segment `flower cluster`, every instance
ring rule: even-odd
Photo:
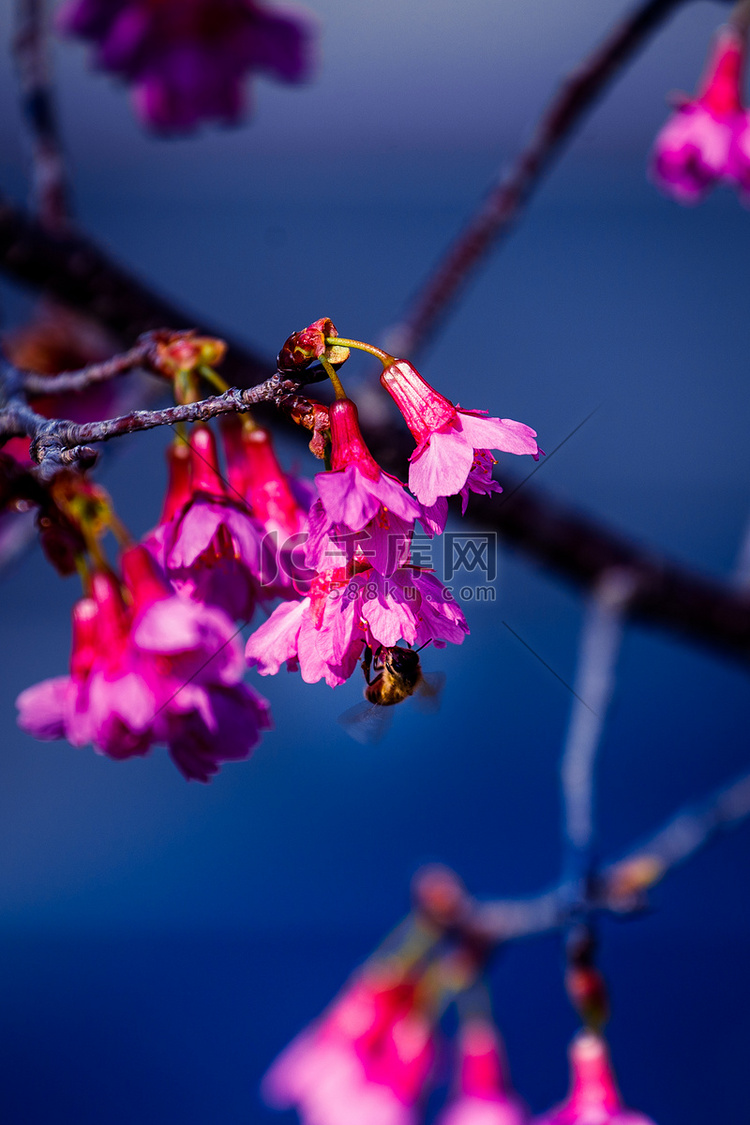
[[[279,355],[279,370],[299,378],[310,364],[320,364],[334,383],[336,398],[330,408],[291,395],[290,415],[313,431],[311,450],[327,464],[310,485],[286,475],[276,458],[269,434],[246,414],[226,416],[218,434],[203,420],[177,435],[167,450],[168,480],[160,523],[134,548],[105,494],[76,473],[55,482],[49,532],[61,571],[82,573],[85,595],[75,608],[71,674],[29,689],[19,697],[20,725],[40,738],[66,738],[117,759],[145,753],[155,742],[164,742],[185,776],[207,780],[222,760],[247,757],[270,722],[265,702],[242,684],[236,637],[262,604],[269,616],[246,641],[246,663],[263,675],[298,669],[304,681],[340,686],[362,665],[369,702],[389,707],[419,690],[434,696],[434,688],[421,673],[418,649],[462,643],[469,630],[463,613],[436,575],[411,557],[416,524],[431,538],[444,531],[449,496],[461,493],[464,510],[469,493],[501,490],[490,474],[493,449],[539,456],[534,431],[520,423],[458,408],[427,384],[411,365],[356,341],[343,341],[325,317],[287,340]],[[350,354],[350,345],[377,352],[383,363],[382,384],[399,406],[417,442],[407,485],[378,464],[364,441],[355,404],[344,392],[337,370]],[[157,372],[172,382],[177,402],[196,402],[201,378],[222,390],[229,389],[212,367],[224,357],[223,342],[184,334],[162,334],[152,362]],[[103,554],[100,539],[110,529],[123,547],[120,579]]]
[[[243,663],[233,624],[221,610],[196,605],[172,593],[143,545],[126,550],[122,557],[123,582],[106,569],[96,570],[91,579],[91,595],[78,601],[73,610],[73,642],[69,675],[42,682],[22,692],[18,699],[20,726],[41,740],[65,738],[75,746],[93,745],[98,752],[119,759],[145,754],[155,742],[165,742],[174,761],[185,776],[207,782],[221,761],[245,759],[271,724],[266,700],[242,682]]]
[[[391,649],[401,640],[414,647],[462,642],[469,629],[461,611],[435,576],[411,562],[411,543],[416,522],[420,522],[428,536],[441,533],[447,518],[447,496],[461,493],[465,510],[468,491],[488,492],[501,489],[490,477],[491,448],[539,456],[535,432],[523,424],[459,409],[432,388],[409,363],[385,356],[381,382],[397,404],[418,443],[410,465],[409,487],[377,465],[360,432],[356,405],[344,394],[336,375],[337,397],[329,412],[331,452],[330,469],[315,476],[319,499],[312,505],[305,561],[314,573],[303,599],[280,606],[248,640],[247,660],[263,674],[275,674],[283,664],[300,672],[307,683],[322,680],[335,687],[350,677],[360,657]],[[358,346],[355,341],[338,341],[334,335],[327,342]]]
[[[747,49],[745,32],[728,24],[719,30],[714,41],[700,89],[694,98],[680,97],[677,110],[657,136],[652,155],[652,175],[658,187],[684,205],[698,203],[718,181],[736,186],[743,200],[750,200],[750,114],[743,105],[742,86]]]
[[[243,79],[248,72],[257,71],[294,84],[308,77],[312,61],[312,24],[307,16],[270,10],[253,0],[118,0],[69,0],[60,12],[58,24],[63,32],[95,42],[97,65],[118,74],[133,84],[136,109],[144,123],[162,132],[188,132],[205,118],[233,124],[244,114]]]
[[[439,940],[430,946],[429,931],[407,930],[401,949],[373,956],[360,970],[325,1013],[300,1033],[272,1064],[262,1083],[263,1098],[274,1109],[296,1108],[303,1125],[417,1125],[435,1081],[440,1078],[448,1045],[442,1040],[438,1021],[446,1007],[455,1000],[462,1020],[453,1052],[455,1077],[452,1092],[436,1119],[438,1125],[654,1125],[648,1118],[624,1107],[602,1035],[587,1028],[576,1034],[570,1046],[571,1087],[567,1098],[559,1105],[533,1120],[525,1103],[512,1089],[501,1036],[491,1017],[486,1000],[476,1007],[478,962],[475,954],[458,958],[443,955]],[[474,997],[474,1004],[462,1005],[461,998]]]

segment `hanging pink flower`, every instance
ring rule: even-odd
[[[349,398],[335,401],[330,408],[331,470],[317,474],[315,480],[320,498],[310,511],[310,533],[306,556],[309,565],[314,567],[333,566],[324,559],[326,552],[339,557],[336,565],[344,565],[349,559],[365,560],[382,574],[388,574],[408,560],[410,543],[415,520],[423,518],[422,508],[398,479],[382,470],[370,453],[360,431],[356,406]]]
[[[306,581],[310,576],[305,560],[305,545],[308,538],[309,512],[318,495],[313,484],[285,472],[277,460],[270,432],[257,426],[248,430],[237,416],[228,416],[222,426],[230,498],[244,501],[250,514],[264,528],[264,567],[271,566],[272,570],[263,574],[263,585],[271,587],[271,592],[287,596],[291,595],[293,580]]]
[[[536,458],[539,454],[535,431],[524,424],[512,420],[486,417],[486,412],[462,410],[432,388],[407,361],[397,360],[382,372],[381,382],[397,404],[417,443],[417,447],[411,458],[408,487],[427,508],[435,505],[439,498],[460,493],[464,490],[485,492],[502,490],[489,476],[489,469],[494,462],[488,451],[495,449],[516,454],[530,454]]]
[[[509,1086],[505,1076],[506,1066],[498,1036],[489,1020],[473,1017],[462,1027],[460,1035],[460,1079],[458,1094],[439,1117],[436,1125],[526,1125],[530,1117],[525,1106]]]
[[[295,1038],[272,1065],[264,1080],[262,1090],[265,1101],[274,1108],[296,1107],[304,1125],[409,1125],[416,1122],[415,1108],[424,1090],[433,1064],[435,1051],[432,1021],[418,1005],[415,984],[383,968],[369,967],[351,983],[326,1014]]]
[[[129,605],[125,601],[119,584],[110,573],[98,572],[92,578],[92,597],[79,600],[73,610],[73,643],[70,674],[35,685],[18,696],[19,726],[41,740],[66,738],[75,746],[93,745],[98,752],[119,759],[145,754],[154,743],[166,742],[171,756],[186,777],[207,781],[223,761],[247,758],[271,722],[267,702],[240,681],[243,671],[241,649],[230,620],[219,610],[203,607],[171,595],[145,548],[138,546],[125,553],[122,560]]]
[[[304,81],[311,71],[313,29],[309,16],[272,10],[252,0],[68,0],[57,20],[62,31],[96,43],[96,65],[120,75],[133,84],[136,109],[145,124],[162,132],[188,132],[201,121],[211,119],[227,124],[237,123],[244,111],[243,79],[252,70],[292,83]]]
[[[279,606],[248,640],[245,653],[248,663],[263,675],[276,674],[284,663],[290,671],[299,669],[306,683],[324,679],[332,687],[340,685],[351,675],[366,643],[375,651],[380,647],[393,647],[401,640],[416,648],[429,643],[442,648],[447,643],[461,643],[469,630],[463,614],[453,600],[450,593],[434,575],[417,567],[402,566],[387,577],[364,562],[319,573],[312,582],[309,595],[300,601]]]
[[[232,618],[249,621],[260,598],[272,598],[283,592],[277,583],[278,571],[274,544],[259,521],[253,517],[242,496],[228,488],[219,471],[217,446],[212,432],[208,427],[196,426],[190,438],[189,483],[184,457],[176,445],[169,454],[170,480],[160,527],[144,541],[165,571],[175,591],[199,603],[220,608]],[[287,580],[281,584],[288,592],[289,584]]]
[[[601,1036],[591,1031],[583,1030],[576,1035],[570,1044],[569,1055],[571,1074],[571,1088],[566,1100],[548,1113],[534,1119],[533,1125],[654,1125],[650,1119],[624,1107],[612,1069],[606,1044]]]
[[[745,36],[729,25],[720,29],[715,38],[699,93],[692,99],[685,98],[656,138],[652,155],[651,172],[656,183],[664,192],[683,204],[695,204],[701,200],[715,183],[721,180],[736,183],[744,193],[750,190],[750,147],[748,143],[748,116],[742,105],[742,83],[746,51]]]

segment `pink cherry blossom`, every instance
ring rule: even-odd
[[[458,1094],[439,1117],[437,1125],[526,1125],[530,1117],[525,1106],[509,1087],[505,1076],[506,1066],[498,1036],[489,1020],[473,1017],[462,1027],[460,1037],[460,1079]]]
[[[692,99],[685,98],[656,138],[652,155],[651,171],[654,181],[664,192],[683,204],[694,204],[703,199],[712,186],[720,180],[735,183],[744,192],[750,191],[750,162],[748,158],[747,115],[742,106],[742,81],[746,49],[744,36],[731,26],[724,26],[716,35],[699,93]]]
[[[422,508],[399,480],[381,469],[367,448],[358,425],[357,408],[351,400],[343,399],[335,402],[330,409],[331,449],[331,470],[317,474],[315,479],[320,499],[312,508],[310,516],[310,537],[305,558],[310,566],[324,566],[324,550],[332,548],[340,556],[339,565],[351,559],[365,559],[382,574],[388,574],[408,559],[409,545],[415,520],[423,517]]]
[[[616,1082],[605,1041],[601,1036],[585,1029],[577,1034],[570,1045],[569,1054],[571,1073],[571,1088],[566,1100],[546,1114],[534,1119],[533,1125],[654,1125],[650,1119],[624,1107]]]
[[[418,445],[411,458],[408,487],[427,509],[436,504],[439,498],[461,493],[463,489],[485,492],[496,489],[489,487],[487,470],[489,451],[495,449],[516,454],[540,455],[535,431],[524,424],[508,419],[486,417],[486,412],[462,410],[432,388],[408,362],[399,359],[387,367],[381,376],[381,382],[397,404]]]
[[[393,647],[400,639],[417,648],[429,643],[441,648],[447,643],[461,643],[469,630],[463,614],[448,591],[432,573],[416,567],[402,566],[386,577],[365,563],[320,572],[312,583],[309,595],[298,602],[279,606],[249,638],[246,647],[246,658],[262,675],[275,674],[284,663],[290,671],[299,669],[306,683],[324,679],[332,687],[340,685],[351,675],[366,643],[375,651],[381,646]]]
[[[207,426],[195,427],[190,439],[190,485],[186,485],[184,461],[176,450],[170,454],[170,480],[161,526],[144,541],[165,571],[175,591],[199,603],[220,608],[233,618],[248,621],[252,616],[259,598],[273,598],[284,591],[277,582],[278,569],[274,544],[259,521],[253,517],[241,498],[229,490],[219,471],[217,449],[213,434]],[[289,591],[289,580],[280,584]],[[177,498],[186,498],[178,507]]]
[[[313,483],[285,472],[277,460],[270,432],[259,427],[247,428],[237,416],[227,416],[222,427],[230,498],[244,501],[250,514],[264,529],[264,566],[263,585],[271,588],[270,593],[291,596],[293,581],[309,578],[304,549],[308,536],[308,522],[311,506],[318,496]]]
[[[305,80],[311,69],[312,23],[297,13],[271,10],[253,0],[127,0],[68,0],[57,17],[60,30],[96,43],[96,63],[104,69],[115,72],[133,84],[136,108],[144,123],[163,132],[192,131],[201,120],[211,119],[234,124],[244,112],[243,78],[250,70],[269,74],[287,83]]]
[[[140,545],[123,555],[124,579],[130,602],[126,605],[120,585],[110,573],[100,572],[92,577],[92,597],[79,600],[73,610],[73,644],[70,675],[46,681],[22,692],[17,701],[20,727],[42,740],[66,737],[74,746],[92,745],[100,754],[119,759],[145,754],[154,743],[165,742],[173,759],[186,777],[207,781],[223,761],[247,758],[265,730],[271,727],[267,701],[240,682],[243,671],[241,649],[230,620],[219,610],[200,606],[170,594],[147,551]]]
[[[273,1064],[263,1081],[263,1097],[274,1108],[296,1107],[304,1125],[410,1125],[416,1121],[414,1110],[422,1094],[434,1062],[434,1039],[432,1021],[417,1007],[415,985],[382,969],[366,968],[321,1018],[297,1036]]]

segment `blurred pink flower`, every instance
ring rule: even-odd
[[[137,546],[123,555],[124,581],[132,604],[126,605],[120,585],[110,573],[99,572],[92,577],[92,597],[79,600],[73,610],[73,641],[70,675],[36,684],[18,696],[19,726],[41,740],[66,738],[75,746],[93,745],[98,752],[119,759],[145,754],[154,743],[165,742],[175,763],[186,777],[207,781],[222,761],[247,758],[271,722],[266,700],[240,682],[243,670],[241,649],[230,621],[220,610],[204,608],[170,594],[144,547]]]
[[[365,968],[319,1020],[299,1034],[274,1062],[263,1081],[262,1091],[265,1101],[274,1108],[296,1107],[304,1125],[409,1125],[416,1121],[414,1110],[430,1077],[435,1051],[432,1022],[419,1007],[414,984],[381,968]]]
[[[489,451],[495,449],[516,454],[539,455],[535,431],[526,425],[512,420],[486,417],[486,412],[462,410],[432,388],[408,362],[399,360],[387,367],[381,375],[381,382],[397,404],[418,445],[412,456],[409,474],[409,487],[426,508],[435,505],[439,498],[460,493],[464,490],[485,492],[499,490],[499,486],[489,482],[488,467],[492,462]]]
[[[748,116],[742,105],[742,83],[746,51],[745,37],[729,24],[719,30],[714,40],[700,90],[693,99],[684,98],[676,111],[657,136],[652,153],[651,171],[654,181],[664,192],[683,204],[694,204],[703,199],[712,186],[719,180],[735,183],[743,193],[750,192],[750,146],[748,142]]]
[[[205,118],[235,124],[244,112],[243,79],[248,72],[266,73],[282,81],[294,83],[306,80],[312,68],[313,22],[298,12],[272,10],[253,0],[68,0],[59,14],[58,25],[63,32],[95,42],[97,66],[121,75],[134,85],[135,106],[145,124],[163,132],[188,132]]]
[[[272,566],[272,573],[263,574],[264,585],[271,585],[273,593],[283,596],[291,596],[293,581],[309,579],[309,572],[304,560],[304,547],[307,540],[309,512],[318,494],[313,484],[284,471],[277,460],[270,432],[259,427],[247,430],[238,416],[227,416],[222,425],[222,431],[230,498],[245,501],[249,513],[265,530],[263,567]]]
[[[232,618],[249,621],[259,598],[273,598],[291,587],[288,579],[279,587],[275,545],[260,522],[254,518],[240,496],[230,492],[219,472],[217,446],[212,432],[208,427],[197,426],[190,437],[189,467],[177,446],[169,453],[170,477],[161,525],[144,540],[177,592],[199,603],[220,608]]]
[[[530,1117],[525,1106],[509,1086],[505,1076],[506,1066],[498,1036],[489,1020],[475,1017],[467,1021],[460,1032],[460,1080],[458,1094],[438,1118],[437,1125],[526,1125]]]
[[[601,1036],[591,1031],[583,1030],[576,1035],[570,1044],[569,1055],[571,1074],[571,1088],[566,1100],[548,1113],[534,1119],[532,1125],[653,1125],[651,1119],[624,1107],[616,1082],[605,1041]]]

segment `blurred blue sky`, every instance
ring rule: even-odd
[[[10,1125],[273,1122],[254,1092],[261,1070],[296,1029],[320,1010],[356,963],[407,908],[408,878],[422,861],[454,864],[476,894],[526,893],[554,879],[560,866],[557,766],[570,704],[568,692],[502,625],[505,620],[567,681],[573,680],[582,606],[578,595],[510,553],[504,553],[493,606],[463,605],[473,632],[462,647],[424,660],[448,674],[442,713],[425,719],[404,706],[382,746],[365,749],[348,740],[335,718],[360,697],[358,682],[333,692],[286,675],[254,683],[272,699],[276,724],[252,762],[226,768],[209,787],[186,784],[163,754],[119,764],[61,744],[37,744],[15,728],[13,699],[27,684],[66,669],[74,582],[55,579],[37,554],[26,558],[0,588],[5,665],[0,707],[0,902],[3,908],[5,1119]],[[140,133],[121,87],[83,69],[86,51],[74,44],[58,48],[61,106],[81,219],[119,257],[178,299],[273,355],[290,331],[326,314],[348,335],[373,338],[392,322],[565,74],[627,4],[580,1],[350,4],[321,0],[321,77],[303,91],[257,82],[255,119],[249,127],[164,144]],[[595,415],[540,469],[535,481],[655,547],[718,576],[730,574],[750,506],[748,475],[747,285],[750,217],[726,190],[691,212],[660,197],[645,179],[646,156],[671,88],[692,89],[722,5],[695,2],[663,29],[587,124],[507,245],[487,264],[422,364],[427,379],[463,404],[532,423],[550,451],[597,407]],[[746,828],[718,844],[658,889],[658,912],[633,924],[605,926],[603,956],[613,990],[612,1042],[626,1097],[662,1125],[745,1125],[744,1065],[750,1040],[746,886],[750,835]],[[617,693],[600,761],[600,845],[610,855],[747,765],[747,677],[733,664],[643,629],[626,634]],[[575,1025],[562,994],[558,946],[551,938],[509,951],[496,966],[497,1005],[519,1087],[537,1111],[563,1093],[565,1039]],[[139,535],[159,516],[164,434],[136,436],[105,465],[103,477],[124,519]],[[0,70],[0,185],[21,197],[25,187],[10,68]],[[29,299],[3,285],[3,307],[11,323],[29,311]],[[284,448],[286,459],[313,473],[297,449]]]

